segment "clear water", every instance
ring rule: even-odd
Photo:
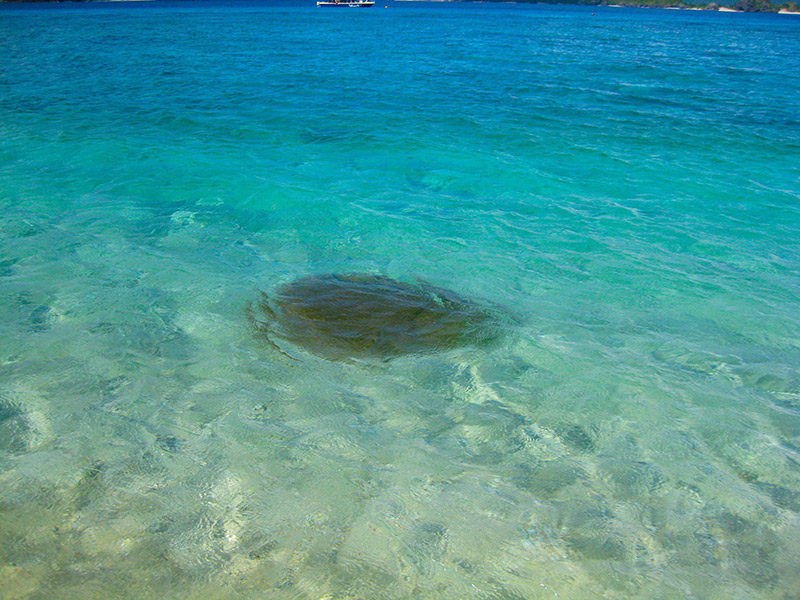
[[[9,599],[177,598],[196,599],[789,599],[800,591],[800,23],[794,16],[537,6],[382,3],[369,10],[318,10],[309,3],[158,3],[1,6],[0,26],[0,598]],[[244,314],[248,301],[300,276],[358,271],[442,287],[508,314],[503,337],[495,345],[384,360],[330,361],[286,345],[280,351],[254,335]]]

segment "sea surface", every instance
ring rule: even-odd
[[[268,600],[799,599],[800,580],[800,16],[566,6],[380,2],[372,9],[319,9],[308,2],[146,2],[0,6],[0,598],[7,600],[129,599]],[[325,357],[280,334],[280,322],[255,335],[247,306],[299,278],[352,273],[441,288],[499,315],[496,341],[397,356]]]

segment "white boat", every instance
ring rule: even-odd
[[[350,7],[370,7],[374,5],[374,1],[370,0],[320,0],[315,4],[318,6]]]

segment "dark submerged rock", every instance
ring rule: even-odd
[[[27,450],[31,434],[31,428],[24,410],[18,405],[12,402],[0,398],[0,451],[15,453],[23,452]]]
[[[567,446],[578,452],[593,452],[595,447],[592,439],[584,428],[579,425],[570,425],[558,428],[557,427],[556,432]]]
[[[490,311],[447,290],[423,284],[412,285],[379,275],[355,274],[327,274],[301,278],[281,287],[271,296],[262,292],[262,298],[248,307],[248,316],[257,333],[274,345],[274,337],[288,341],[324,358],[337,359],[377,357],[386,359],[403,355],[425,353],[487,343],[496,337],[498,332],[496,320]]]

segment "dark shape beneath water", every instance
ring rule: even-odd
[[[4,451],[13,453],[24,452],[28,447],[32,431],[24,410],[16,404],[0,398],[0,452]]]
[[[411,354],[427,353],[473,345],[481,345],[495,338],[498,332],[497,321],[489,310],[450,291],[424,284],[412,285],[383,276],[363,274],[326,274],[301,278],[281,287],[272,295],[262,294],[260,300],[248,306],[248,316],[258,335],[274,345],[274,338],[282,339],[328,359],[335,359],[378,357],[384,359]]]

